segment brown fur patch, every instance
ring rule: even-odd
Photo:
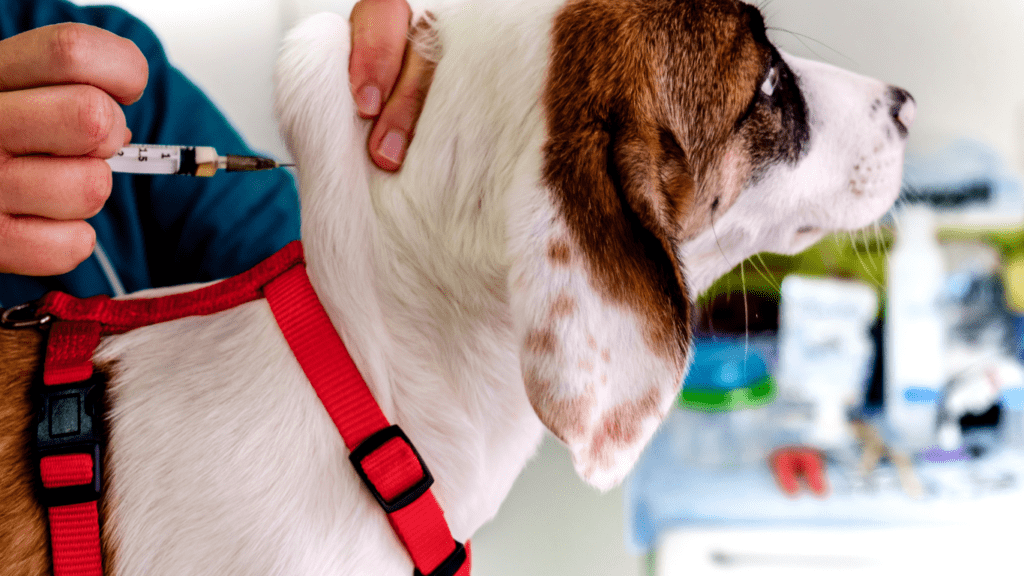
[[[549,260],[555,265],[566,266],[571,263],[571,249],[568,243],[563,240],[554,240],[549,244],[548,251]]]
[[[576,300],[567,294],[560,294],[554,301],[551,306],[550,313],[550,317],[553,319],[564,318],[572,315],[576,310]]]
[[[752,37],[749,8],[734,0],[571,0],[556,17],[553,30],[551,68],[544,98],[549,138],[545,146],[544,177],[564,215],[573,241],[584,258],[596,290],[605,300],[635,311],[643,322],[641,327],[654,352],[681,367],[690,335],[691,314],[686,286],[676,256],[676,246],[710,226],[712,211],[726,209],[734,200],[745,178],[724,178],[719,172],[736,168],[721,161],[730,140],[742,137],[735,132],[736,124],[750,104],[769,52]],[[719,189],[727,181],[732,189]]]
[[[116,501],[111,498],[111,491],[105,489],[99,503],[99,513],[101,525],[101,543],[105,573],[110,574],[118,573],[116,563],[118,556],[117,541],[115,535],[119,532],[115,528],[114,523],[115,515],[110,512],[116,507]],[[116,363],[111,362],[97,365],[95,369],[107,377],[107,391],[104,395],[102,405],[102,413],[109,416],[112,398],[110,391],[110,384],[116,372]],[[104,461],[102,469],[103,477],[103,486],[109,486],[111,475],[112,466],[110,462],[111,456],[108,424],[105,420],[103,428],[103,444],[105,448],[103,456]]]
[[[610,461],[615,449],[627,446],[638,441],[642,430],[644,421],[652,417],[661,416],[660,405],[662,397],[662,391],[657,387],[652,387],[639,399],[621,404],[607,413],[603,419],[592,443],[590,458],[600,466],[607,465]]]
[[[531,331],[527,336],[524,346],[526,350],[539,355],[550,355],[556,352],[557,342],[554,333],[550,330],[544,329]]]
[[[560,398],[552,398],[551,393],[554,388],[549,381],[532,372],[527,372],[524,376],[524,385],[529,399],[542,423],[558,438],[566,444],[570,444],[586,436],[589,430],[589,415],[593,411],[596,401],[593,385],[588,385],[584,393],[576,396]]]
[[[41,366],[43,339],[41,333],[33,330],[0,330],[0,503],[0,576],[44,575],[52,572],[45,515],[35,496],[35,473],[30,464],[32,409],[30,387],[36,372]]]
[[[579,440],[587,435],[589,428],[589,415],[594,410],[595,400],[592,387],[588,387],[588,393],[571,398],[553,401],[550,406],[550,415],[546,424],[559,439],[568,444]]]

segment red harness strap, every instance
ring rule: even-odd
[[[265,296],[289,345],[342,436],[355,469],[384,510],[415,565],[414,576],[468,576],[471,570],[468,549],[452,538],[441,509],[429,489],[434,479],[400,427],[389,425],[351,359],[310,284],[303,264],[301,243],[295,241],[246,273],[194,291],[150,299],[112,300],[105,296],[83,299],[52,291],[37,302],[37,314],[53,318],[44,364],[41,419],[37,427],[37,452],[40,460],[41,498],[48,510],[55,576],[103,576],[97,504],[101,487],[99,418],[93,421],[102,384],[93,375],[92,355],[102,335],[121,333],[140,327],[194,315],[212,314]]]

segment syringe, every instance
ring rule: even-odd
[[[207,177],[213,176],[220,168],[229,172],[244,171],[258,171],[293,166],[293,164],[281,164],[272,159],[256,156],[221,155],[211,146],[187,146],[132,144],[124,147],[114,156],[107,160],[113,172],[141,174],[165,174]]]

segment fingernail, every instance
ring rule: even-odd
[[[378,148],[378,153],[385,158],[396,164],[401,164],[404,157],[406,142],[406,137],[401,131],[393,129],[386,134]]]
[[[370,85],[366,85],[359,90],[357,96],[357,108],[360,114],[364,116],[375,116],[380,113],[381,103],[381,92],[377,87]]]

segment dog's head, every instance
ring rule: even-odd
[[[521,368],[528,396],[542,422],[571,449],[576,469],[585,480],[603,489],[614,485],[626,475],[676,396],[689,360],[692,297],[745,258],[761,250],[790,253],[804,249],[830,230],[861,228],[881,216],[898,193],[904,142],[915,104],[904,91],[835,68],[783,55],[769,42],[759,10],[736,0],[570,0],[555,16],[543,103],[547,130],[538,195],[524,209],[510,210],[511,300],[521,344]]]

